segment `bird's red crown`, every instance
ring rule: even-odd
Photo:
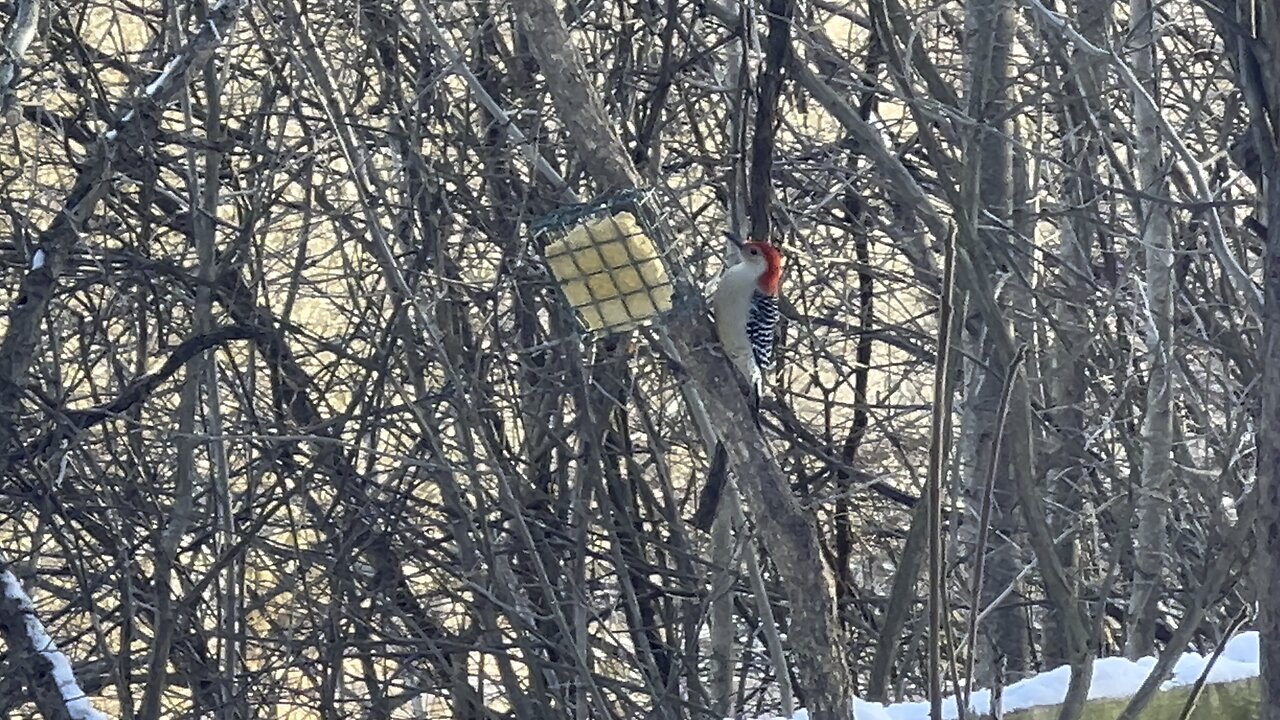
[[[762,257],[767,265],[758,280],[759,290],[768,295],[778,295],[781,278],[783,257],[779,250],[770,243],[758,241],[743,243],[742,250],[744,257]]]

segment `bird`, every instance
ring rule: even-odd
[[[761,241],[741,242],[734,234],[725,234],[739,250],[741,261],[725,270],[712,294],[712,307],[718,339],[726,355],[750,386],[754,423],[759,426],[759,404],[763,383],[763,374],[773,367],[775,330],[780,315],[778,297],[782,273],[783,256],[775,246]],[[692,519],[693,526],[705,532],[711,528],[727,478],[727,455],[723,442],[717,442],[710,469]]]
[[[753,390],[753,400],[757,405],[763,382],[763,374],[772,368],[774,356],[774,337],[780,313],[778,297],[782,275],[783,256],[775,246],[761,241],[741,242],[732,234],[726,235],[739,249],[741,261],[723,272],[712,298],[712,306],[718,338],[726,354]]]

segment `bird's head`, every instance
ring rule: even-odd
[[[758,287],[760,291],[768,295],[778,295],[782,271],[783,258],[779,250],[770,243],[756,241],[743,243],[740,249],[743,262],[753,267],[759,267]]]

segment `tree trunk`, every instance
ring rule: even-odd
[[[964,209],[981,229],[980,238],[988,269],[998,272],[999,264],[993,259],[1010,240],[997,226],[1008,227],[1012,216],[1012,155],[1008,138],[1014,129],[1008,119],[1013,14],[1009,0],[970,0],[967,5],[966,34],[970,81],[968,106],[977,128],[965,151],[968,188],[963,193],[970,205]],[[967,325],[977,331],[971,342],[973,353],[985,360],[985,367],[977,371],[976,391],[966,396],[962,451],[966,505],[977,508],[991,463],[996,463],[988,556],[980,596],[974,600],[979,608],[996,601],[1007,587],[1016,582],[1020,567],[1018,548],[1011,539],[1017,530],[1011,449],[1006,446],[997,458],[994,454],[996,414],[1007,368],[996,349],[987,320],[973,317]],[[1028,665],[1027,614],[1012,592],[981,628],[976,672],[979,684],[989,684],[995,677],[994,668],[1003,661],[1009,679],[1018,680]],[[994,222],[980,220],[988,213],[999,220]],[[1011,291],[1018,282],[1009,282]]]
[[[1268,237],[1265,264],[1264,337],[1260,361],[1263,366],[1262,397],[1262,413],[1258,443],[1258,478],[1262,491],[1256,531],[1263,551],[1258,581],[1259,628],[1261,633],[1261,670],[1263,681],[1262,720],[1280,720],[1280,605],[1275,599],[1280,596],[1280,223],[1275,220],[1280,217],[1280,161],[1273,161],[1267,173]]]
[[[1050,515],[1050,525],[1055,535],[1060,534],[1082,507],[1082,490],[1088,480],[1086,414],[1089,364],[1086,355],[1092,344],[1091,314],[1085,300],[1094,294],[1092,256],[1097,229],[1086,213],[1077,211],[1063,221],[1057,259],[1061,267],[1056,283],[1064,300],[1058,302],[1054,311],[1055,338],[1044,374],[1049,397],[1052,449],[1047,455],[1045,476],[1052,507],[1061,508]],[[1077,49],[1071,58],[1063,56],[1058,63],[1064,79],[1063,118],[1068,127],[1081,128],[1079,137],[1064,142],[1063,162],[1073,170],[1066,176],[1064,192],[1074,207],[1092,207],[1098,195],[1097,169],[1102,153],[1099,136],[1089,125],[1089,106],[1081,95],[1097,85],[1088,70],[1072,79],[1071,71],[1092,61]],[[1077,8],[1077,24],[1082,35],[1098,45],[1105,45],[1112,0],[1083,0]],[[1067,652],[1057,615],[1046,611],[1041,617],[1043,666],[1051,668],[1067,663]],[[1075,543],[1067,543],[1058,551],[1062,564],[1070,573],[1076,566]]]
[[[1267,228],[1264,274],[1263,341],[1259,361],[1263,367],[1257,477],[1261,492],[1255,529],[1262,552],[1257,578],[1262,686],[1261,720],[1280,720],[1280,604],[1275,599],[1280,596],[1280,151],[1280,76],[1274,71],[1280,61],[1280,9],[1270,3],[1239,0],[1236,20],[1248,29],[1252,25],[1254,41],[1238,37],[1240,59],[1237,71],[1241,88],[1249,99],[1254,118],[1252,126],[1262,155],[1270,161],[1264,164],[1264,185],[1265,209],[1261,217]]]
[[[1154,652],[1154,630],[1168,541],[1166,528],[1173,471],[1173,338],[1174,310],[1172,288],[1172,252],[1168,212],[1163,203],[1143,200],[1138,218],[1146,272],[1145,296],[1147,307],[1146,337],[1148,372],[1145,413],[1142,428],[1142,484],[1137,499],[1138,528],[1134,549],[1134,575],[1131,587],[1125,655],[1132,660]],[[1156,109],[1135,98],[1134,109],[1138,182],[1141,190],[1152,196],[1164,196],[1166,187]],[[1159,103],[1159,90],[1155,73],[1157,39],[1154,24],[1154,9],[1151,0],[1132,0],[1130,10],[1133,41],[1136,46],[1133,63],[1135,75],[1155,100]]]
[[[734,670],[734,646],[737,632],[734,608],[738,561],[735,552],[733,503],[737,498],[731,487],[733,481],[721,467],[723,487],[712,526],[711,567],[715,569],[709,615],[710,705],[717,717],[731,717]],[[730,134],[735,142],[733,180],[728,191],[729,229],[735,236],[742,237],[745,232],[749,194],[747,152],[747,119],[751,101],[749,33],[743,31],[737,42],[727,47],[726,84],[734,88],[729,113]],[[725,264],[736,261],[737,250],[726,240],[724,256]],[[748,6],[740,8],[744,25],[749,25]],[[707,483],[714,482],[709,473]]]
[[[1256,440],[1258,504],[1253,527],[1260,556],[1255,567],[1262,690],[1259,717],[1263,720],[1280,720],[1280,604],[1274,600],[1280,595],[1280,156],[1280,75],[1274,71],[1280,61],[1280,8],[1265,0],[1239,0],[1215,3],[1224,15],[1211,13],[1233,65],[1237,84],[1251,115],[1248,134],[1237,146],[1247,146],[1258,163],[1240,162],[1255,183],[1261,182],[1259,218],[1265,231],[1263,278],[1262,340],[1257,361],[1262,367],[1260,390],[1261,407]]]

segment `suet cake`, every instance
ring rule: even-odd
[[[631,212],[622,212],[574,227],[565,237],[547,245],[545,254],[550,267],[570,303],[578,312],[589,331],[630,329],[672,307],[673,285],[652,241],[642,230]]]

